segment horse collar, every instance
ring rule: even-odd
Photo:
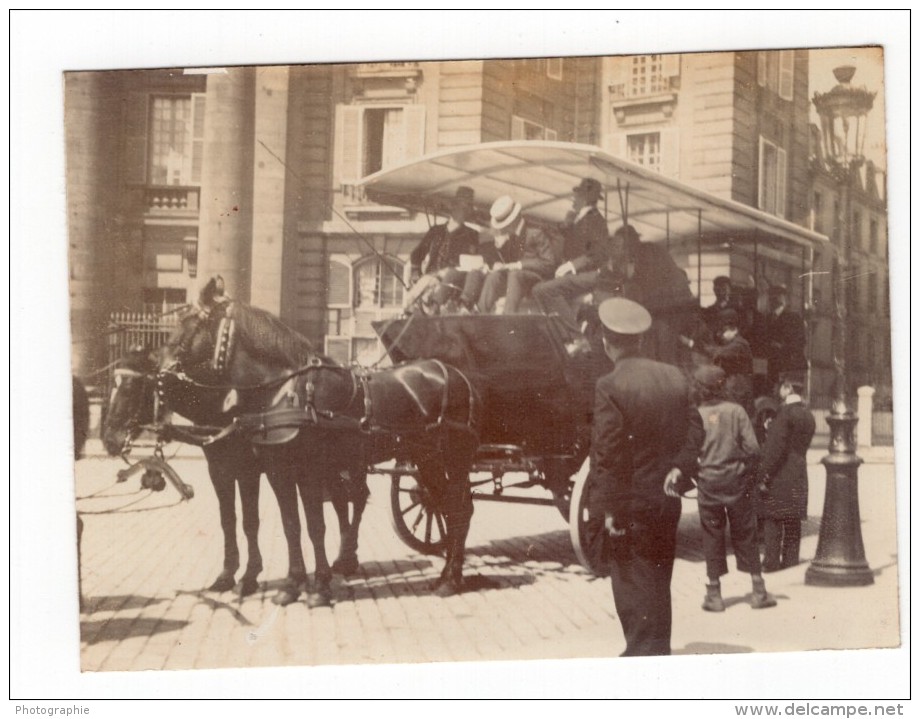
[[[228,369],[235,348],[236,338],[236,323],[233,318],[226,316],[221,319],[219,324],[211,366],[214,371],[223,372]]]

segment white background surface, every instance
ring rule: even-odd
[[[908,12],[779,11],[486,11],[266,12],[246,13],[169,11],[153,12],[14,12],[10,19],[11,64],[10,121],[10,389],[10,696],[15,699],[70,699],[41,705],[91,705],[90,717],[185,714],[181,707],[135,703],[125,706],[91,701],[104,698],[337,697],[645,697],[726,698],[742,676],[752,698],[827,699],[846,697],[896,698],[910,696],[908,650],[671,658],[631,661],[460,665],[81,675],[74,570],[74,518],[70,445],[68,283],[63,138],[62,74],[63,70],[249,64],[615,54],[885,44],[888,111],[893,334],[901,537],[902,631],[906,641],[910,629],[908,452],[909,322],[909,175],[910,19]],[[395,702],[372,710],[405,714],[422,708]],[[679,704],[682,716],[702,715],[707,703]],[[707,716],[736,715],[730,704],[708,707]],[[268,705],[245,709],[274,712],[282,707]],[[497,711],[515,711],[507,703]]]

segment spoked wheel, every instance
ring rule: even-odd
[[[570,505],[569,522],[570,535],[573,547],[580,564],[597,576],[605,577],[610,575],[609,557],[600,548],[604,543],[604,516],[592,516],[589,511],[591,494],[596,490],[596,483],[592,480],[589,470],[589,463],[587,459],[579,472],[575,475]]]
[[[554,504],[565,520],[569,520],[571,503],[576,478],[579,474],[587,472],[588,459],[584,458],[580,465],[571,461],[548,463],[544,469],[545,481],[552,494]],[[577,471],[574,467],[580,467]]]
[[[435,509],[435,502],[430,492],[415,476],[406,474],[393,474],[391,485],[391,520],[394,528],[400,538],[411,548],[423,554],[434,555],[442,554],[446,546],[447,532],[446,519],[442,513]]]

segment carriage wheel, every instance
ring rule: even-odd
[[[570,512],[571,502],[576,480],[579,475],[587,472],[589,459],[585,458],[580,467],[573,475],[572,462],[551,465],[545,469],[545,483],[552,493],[554,504],[565,520],[570,519]]]
[[[566,479],[554,484],[551,488],[554,504],[564,519],[568,519],[570,515],[570,511],[571,499],[574,486],[574,481],[571,479]]]
[[[394,528],[401,540],[411,548],[423,554],[434,555],[442,554],[446,546],[447,529],[446,520],[442,513],[434,508],[434,501],[429,490],[413,475],[393,474],[391,485],[391,520]]]
[[[592,493],[596,488],[596,482],[592,479],[589,470],[589,463],[587,459],[574,480],[570,507],[569,522],[570,535],[573,547],[580,564],[595,575],[602,577],[609,576],[609,565],[604,564],[596,554],[591,551],[592,541],[597,538],[599,533],[603,531],[604,516],[596,517],[590,515],[589,508],[589,500]]]

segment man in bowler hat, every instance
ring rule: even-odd
[[[410,254],[412,285],[406,296],[406,308],[412,310],[414,305],[420,304],[431,313],[437,314],[452,294],[456,294],[454,283],[461,283],[466,276],[459,273],[460,256],[464,254],[474,255],[478,253],[479,233],[465,222],[472,215],[474,195],[472,188],[462,186],[457,188],[455,196],[451,201],[450,216],[447,223],[433,225]]]
[[[539,283],[532,289],[532,296],[545,314],[558,314],[570,328],[578,330],[577,316],[574,304],[577,299],[592,292],[595,287],[598,271],[610,258],[610,240],[605,219],[596,206],[603,192],[600,183],[594,178],[586,177],[573,190],[573,204],[562,230],[564,239],[562,264],[556,269],[554,278]]]
[[[602,517],[614,545],[611,581],[616,609],[627,642],[623,656],[671,654],[671,582],[681,504],[679,493],[690,487],[689,478],[695,473],[704,433],[699,413],[692,404],[688,384],[682,372],[675,367],[639,356],[641,340],[653,322],[648,311],[636,302],[620,297],[606,299],[597,310],[603,327],[603,347],[615,368],[597,382],[591,452],[591,481],[596,490],[591,495],[588,509],[592,517]]]

